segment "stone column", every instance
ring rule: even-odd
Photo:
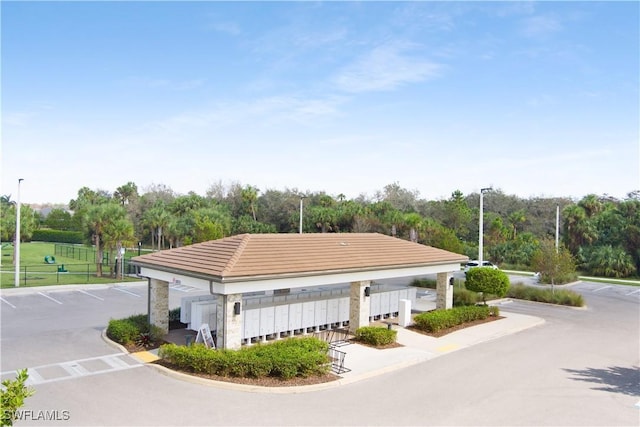
[[[453,307],[453,287],[450,283],[450,281],[453,277],[451,272],[446,272],[442,273],[437,273],[437,290],[436,309],[449,309]]]
[[[369,297],[365,296],[365,288],[370,286],[371,281],[361,281],[357,282],[352,282],[350,289],[350,308],[349,329],[353,332],[361,327],[369,325],[370,303]]]
[[[242,306],[242,294],[232,294],[228,295],[219,295],[217,299],[217,319],[216,332],[217,340],[216,345],[217,349],[239,349],[242,344],[242,320],[243,316],[242,312],[244,308]],[[240,314],[235,315],[234,310],[236,302],[240,304]]]
[[[169,284],[168,282],[155,279],[150,279],[149,296],[149,323],[156,326],[162,330],[164,334],[167,334],[169,330]]]

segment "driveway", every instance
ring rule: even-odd
[[[211,386],[182,381],[163,375],[151,367],[137,363],[102,341],[100,335],[108,320],[146,311],[146,285],[129,285],[125,287],[97,287],[55,292],[16,294],[2,292],[1,371],[7,373],[18,368],[44,366],[53,380],[36,383],[36,395],[28,398],[23,413],[31,419],[21,420],[18,425],[508,425],[637,425],[640,418],[640,375],[639,371],[640,293],[629,287],[585,282],[572,287],[584,295],[588,309],[576,309],[524,302],[503,303],[501,310],[541,317],[547,321],[541,326],[451,353],[423,363],[355,383],[316,392],[297,394],[270,394],[221,389]],[[190,290],[172,289],[171,294],[172,305]],[[56,380],[55,369],[67,371],[66,379]],[[45,422],[39,416],[52,418]]]

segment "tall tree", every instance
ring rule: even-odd
[[[127,245],[131,245],[135,238],[133,225],[129,219],[124,217],[109,222],[105,225],[103,237],[105,245],[106,246],[116,251],[116,257],[117,261],[115,265],[114,272],[117,279],[122,277],[123,261],[123,248]]]
[[[445,216],[442,222],[443,225],[451,229],[459,236],[467,236],[469,226],[472,216],[472,211],[469,207],[461,191],[457,190],[451,194],[450,199],[444,202]]]
[[[562,245],[556,251],[555,242],[550,239],[545,239],[540,242],[539,249],[532,255],[532,266],[534,270],[540,273],[540,282],[550,284],[562,284],[570,282],[576,279],[576,271],[575,262],[571,254],[568,249]]]
[[[122,205],[126,205],[130,203],[138,197],[138,189],[136,184],[132,182],[128,182],[128,183],[117,188],[113,195],[114,198]]]
[[[103,272],[102,267],[104,255],[104,244],[103,240],[105,232],[111,227],[113,223],[125,218],[126,212],[122,206],[114,203],[105,203],[90,206],[86,211],[83,222],[96,248],[96,273],[97,277],[102,277]]]

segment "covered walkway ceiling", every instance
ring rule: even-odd
[[[280,289],[346,283],[362,280],[375,280],[455,271],[468,260],[466,256],[376,233],[318,233],[314,234],[244,234],[140,256],[132,259],[133,263],[141,267],[141,275],[150,278],[170,282],[178,280],[185,284],[223,295]]]

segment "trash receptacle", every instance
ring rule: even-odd
[[[193,342],[194,340],[194,336],[192,335],[186,335],[185,338],[185,344],[186,346],[190,346]]]

